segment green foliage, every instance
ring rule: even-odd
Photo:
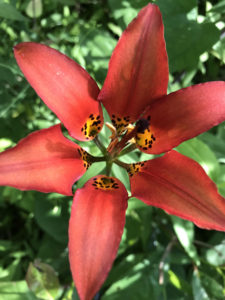
[[[145,0],[84,0],[80,1],[68,0],[25,0],[0,0],[0,32],[1,36],[0,55],[0,151],[13,145],[30,132],[55,124],[58,120],[44,105],[27,83],[17,66],[13,57],[12,47],[20,41],[32,41],[45,43],[67,54],[79,63],[102,85],[107,72],[108,61],[119,37],[127,25],[149,1]],[[129,202],[126,225],[117,258],[107,280],[98,296],[105,300],[135,299],[170,300],[219,300],[225,298],[225,254],[225,234],[200,230],[191,223],[168,215],[159,209],[149,207],[133,197]],[[0,299],[9,300],[61,299],[65,300],[78,299],[72,280],[68,262],[67,232],[70,209],[72,199],[53,194],[45,195],[34,192],[23,192],[2,186],[0,200],[0,225],[1,229],[0,244]],[[170,84],[168,90],[173,91],[192,84],[212,80],[223,80],[225,76],[223,65],[225,61],[225,46],[224,30],[225,0],[158,0],[154,1],[161,9],[165,26],[165,34],[170,66]],[[225,133],[224,124],[222,124],[197,138],[181,144],[177,150],[199,162],[208,174],[217,184],[221,193],[225,196]],[[80,188],[91,177],[105,168],[104,163],[95,163],[73,188]],[[126,174],[119,168],[112,169],[129,190],[129,182]],[[135,152],[125,157],[126,161],[143,160],[149,156]],[[107,142],[108,131],[105,127],[100,135],[103,143]],[[85,149],[98,152],[97,148],[91,142]]]
[[[57,296],[59,292],[59,283],[58,278],[53,268],[47,264],[41,262],[37,260],[33,263],[35,264],[31,263],[30,264],[28,268],[27,275],[26,277],[27,283],[31,291],[38,297],[42,299],[50,300],[54,300]]]

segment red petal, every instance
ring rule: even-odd
[[[74,61],[57,51],[44,45],[35,43],[27,42],[29,43],[19,43],[14,49],[15,57],[20,68],[31,85],[46,104],[60,119],[73,137],[80,140],[85,140],[86,137],[93,138],[84,134],[85,130],[81,131],[86,122],[89,120],[88,125],[93,122],[89,116],[92,115],[96,118],[100,115],[99,119],[93,121],[102,121],[102,113],[100,105],[98,101],[96,101],[99,91],[98,86],[85,70],[82,68]],[[89,133],[94,129],[99,132],[102,124],[98,124],[98,126],[91,127]],[[88,134],[89,125],[85,132]]]
[[[210,82],[189,87],[170,94],[155,102],[146,113],[145,117],[149,116],[151,117],[150,124],[150,130],[156,139],[153,143],[151,148],[146,152],[157,154],[165,152],[177,146],[182,142],[195,136],[207,130],[225,120],[225,82]]]
[[[32,133],[22,140],[14,147],[0,154],[0,185],[8,185],[23,190],[35,190],[43,192],[55,192],[67,195],[72,195],[72,191],[71,189],[74,182],[79,179],[86,169],[83,161],[80,156],[79,151],[80,147],[65,138],[61,131],[60,124],[46,129],[40,130]]]
[[[101,100],[111,117],[113,113],[117,117],[122,117],[129,116],[132,122],[135,121],[145,108],[154,99],[167,93],[168,75],[168,63],[164,37],[164,31],[161,14],[158,7],[153,4],[149,4],[141,10],[137,17],[132,21],[124,32],[117,45],[114,51],[109,64],[109,70],[103,87],[99,95],[99,100]]]
[[[155,206],[163,209],[169,213],[175,215],[193,222],[198,226],[207,229],[212,229],[225,231],[225,199],[218,194],[216,185],[212,181],[198,163],[182,155],[175,151],[171,151],[163,156],[149,161],[142,167],[140,172],[135,174],[131,179],[131,185],[132,195],[138,198],[147,204]]]
[[[103,283],[107,275],[110,270],[118,249],[125,223],[125,213],[127,206],[127,202],[128,196],[125,187],[117,179],[100,175],[90,179],[82,189],[77,190],[74,197],[74,201],[72,206],[71,217],[69,225],[69,254],[70,264],[74,281],[81,300],[88,300],[92,299]]]

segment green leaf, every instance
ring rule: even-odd
[[[103,174],[103,171],[106,165],[106,163],[104,162],[96,162],[98,163],[93,163],[88,169],[85,173],[79,180],[79,181],[75,183],[75,189],[80,188],[82,188],[85,183],[90,179],[95,176],[99,174]]]
[[[137,7],[134,7],[134,1],[118,0],[108,0],[108,3],[111,10],[113,16],[116,21],[120,27],[124,30],[127,26],[137,14],[138,12],[138,10],[144,6],[144,4],[139,7],[139,9]],[[142,2],[143,3],[145,1],[135,1],[138,3]],[[145,6],[147,4],[146,2]]]
[[[213,47],[213,48],[212,52],[214,56],[221,60],[222,63],[225,64],[225,36],[223,36]]]
[[[170,270],[168,271],[169,279],[170,281],[173,286],[174,286],[179,290],[181,290],[186,293],[191,294],[191,288],[187,281],[183,280],[183,279],[178,277],[172,270]]]
[[[41,16],[42,14],[43,9],[42,4],[42,0],[31,0],[28,4],[26,9],[26,13],[29,17],[33,18],[37,18]]]
[[[169,59],[170,71],[174,72],[176,71],[191,70],[197,67],[200,55],[211,48],[220,38],[220,32],[213,23],[204,23],[200,24],[195,20],[189,17],[188,13],[195,8],[197,9],[197,1],[195,0],[188,1],[178,0],[170,0],[166,1],[162,0],[157,0],[156,2],[159,6],[163,16],[163,21],[165,28],[165,35],[166,43]]]
[[[34,263],[30,263],[27,273],[26,277],[27,283],[31,291],[38,297],[39,297],[44,300],[54,300],[59,292],[59,283],[58,278],[53,268],[49,265],[36,260]]]
[[[2,0],[0,0],[0,17],[12,20],[21,21],[25,21],[26,19],[15,7],[8,3],[6,3]]]
[[[172,216],[170,216],[173,223],[173,227],[178,239],[185,250],[189,256],[193,259],[194,259],[195,263],[199,265],[200,263],[197,253],[197,251],[193,243],[194,239],[194,225],[193,223],[171,215]]]
[[[159,285],[158,281],[157,270],[156,272],[158,266],[154,267],[152,263],[149,263],[154,261],[146,258],[140,261],[140,257],[133,256],[128,259],[127,263],[129,263],[129,260],[136,260],[136,264],[134,266],[131,262],[130,265],[123,265],[123,269],[120,269],[120,272],[125,272],[123,277],[111,285],[102,298],[102,300],[119,300],[123,299],[136,300],[144,300],[149,299],[149,295],[151,295],[151,300],[163,299],[163,287]],[[128,266],[127,272],[125,271]]]
[[[225,262],[225,241],[224,239],[221,243],[214,246],[210,249],[206,251],[205,255],[207,262],[211,264],[212,265],[216,266],[220,266],[224,264]]]
[[[129,177],[127,171],[123,168],[115,164],[113,164],[112,167],[112,172],[113,176],[114,176],[120,180],[125,186],[128,192],[130,192],[130,186]]]
[[[8,251],[11,247],[12,246],[12,242],[7,240],[0,240],[0,253],[3,252]]]
[[[52,194],[46,197],[42,196],[35,199],[35,206],[34,215],[37,222],[40,227],[46,232],[54,238],[58,242],[66,244],[68,239],[68,225],[69,215],[68,208],[69,202],[61,198],[61,201],[57,201],[60,196],[56,194]]]
[[[130,211],[140,209],[146,209],[144,208],[148,209],[150,207],[145,204],[145,203],[134,197],[130,197],[132,198],[129,198],[127,211],[129,212]]]
[[[204,273],[201,272],[200,274],[201,280],[203,286],[207,292],[209,296],[211,296],[210,300],[211,299],[224,299],[225,295],[224,288],[213,278]]]
[[[191,0],[187,1],[179,0],[167,0],[165,1],[161,0],[157,0],[156,3],[160,8],[161,11],[167,16],[177,15],[182,14],[188,14],[189,12],[197,7],[197,0]]]
[[[199,276],[200,276],[198,271],[196,269],[193,273],[192,281],[192,285],[194,300],[210,300],[210,299],[207,293],[202,285],[201,281]]]
[[[195,138],[190,140],[183,143],[177,147],[177,150],[184,155],[185,155],[193,159],[199,163],[204,169],[209,176],[215,181],[217,181],[220,171],[220,169],[219,164],[215,155],[214,154],[207,145],[198,139],[196,138]]]
[[[90,67],[90,69],[94,76],[99,82],[103,82],[106,76],[107,71],[108,67],[108,63],[111,56],[113,50],[116,44],[116,39],[111,36],[107,31],[94,28],[82,28],[81,32],[79,36],[79,45],[74,48],[73,53],[76,56],[78,53],[78,60],[82,55],[85,59],[86,65]]]
[[[212,6],[212,7],[209,12],[211,12],[224,13],[225,11],[225,0],[220,0],[219,3],[216,4]]]
[[[33,294],[29,292],[26,281],[18,281],[14,282],[0,282],[0,299],[3,300],[38,300]]]
[[[216,135],[213,134],[209,132],[206,132],[204,133],[197,138],[201,139],[205,144],[206,142],[209,146],[211,148],[218,158],[224,158],[225,156],[225,141],[220,138]]]

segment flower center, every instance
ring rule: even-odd
[[[112,157],[118,156],[121,151],[130,143],[135,144],[142,150],[147,150],[151,148],[153,144],[156,139],[150,129],[150,115],[146,118],[139,119],[134,126],[127,121],[131,117],[120,118],[113,115],[112,123],[117,127],[113,130],[108,126],[112,132],[112,137],[111,135],[112,140],[108,148],[109,152],[111,153]]]
[[[93,178],[93,182],[92,185],[96,188],[94,189],[109,190],[117,189],[119,188],[118,184],[113,177],[103,176],[99,177]]]
[[[87,140],[88,140],[92,137],[96,136],[98,134],[102,127],[100,115],[95,115],[91,114],[88,118],[86,122],[82,128],[81,129],[81,133],[82,131],[84,135]]]
[[[122,132],[127,129],[125,128],[129,125],[130,121],[130,117],[129,116],[125,117],[123,117],[115,116],[114,113],[111,117],[112,122],[117,131],[118,134],[122,133]]]
[[[144,162],[138,163],[128,164],[120,160],[119,157],[132,151],[138,147],[142,150],[147,150],[152,147],[155,140],[154,136],[150,129],[150,116],[138,120],[135,125],[129,124],[130,117],[124,117],[122,118],[112,115],[112,124],[106,122],[106,126],[111,130],[112,134],[110,137],[111,140],[107,148],[102,144],[97,135],[94,140],[94,141],[101,151],[104,156],[98,157],[92,156],[82,149],[78,150],[86,168],[87,168],[94,162],[106,161],[105,173],[107,176],[95,178],[93,185],[98,189],[102,189],[104,190],[118,188],[116,183],[113,178],[109,177],[113,163],[114,163],[126,169],[129,176],[132,176],[139,171],[144,166]],[[97,133],[101,128],[101,122],[99,116],[90,115],[89,119],[83,128],[84,134],[90,136],[90,129]]]

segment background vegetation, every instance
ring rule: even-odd
[[[109,58],[121,33],[141,8],[150,1],[143,0],[0,0],[0,124],[0,151],[12,146],[32,131],[48,127],[58,122],[56,118],[37,96],[22,75],[13,57],[12,47],[20,41],[33,41],[45,43],[63,52],[77,61],[102,85],[106,75]],[[225,234],[220,232],[201,230],[189,222],[168,215],[159,209],[146,206],[133,198],[129,204],[126,226],[116,261],[108,278],[96,299],[109,300],[129,299],[134,300],[183,300],[219,300],[225,298]],[[47,195],[36,192],[23,192],[7,187],[0,188],[0,300],[78,299],[72,280],[68,262],[67,233],[69,214],[72,199],[56,194]],[[214,80],[225,80],[225,0],[157,0],[163,16],[170,69],[170,77],[169,92],[197,83]],[[198,161],[217,184],[221,194],[225,196],[225,136],[224,123],[192,140],[184,143],[177,148],[180,152]],[[99,165],[94,165],[75,187],[80,186],[94,173],[99,172]],[[115,174],[128,186],[127,176],[119,169],[114,169]],[[102,135],[103,141],[106,133],[104,129]],[[86,149],[94,146],[90,144]],[[127,160],[135,157],[129,156]]]

